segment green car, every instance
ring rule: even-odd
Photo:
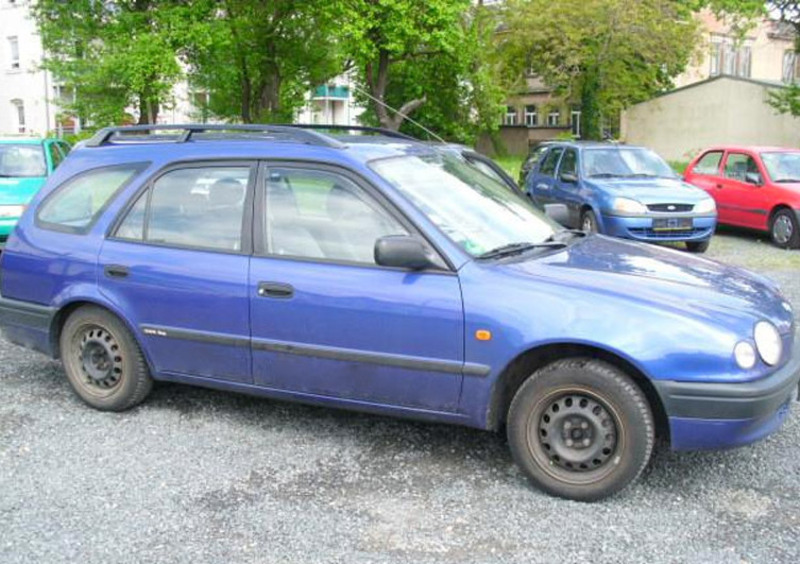
[[[28,203],[43,185],[46,179],[68,154],[70,147],[66,142],[56,139],[45,139],[29,137],[16,137],[4,138],[0,137],[0,248],[2,248]]]

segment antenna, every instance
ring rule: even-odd
[[[421,129],[441,143],[447,145],[446,141],[432,131],[410,117],[402,113],[398,110],[371,95],[367,92],[354,84],[349,85],[355,90],[369,98],[371,100],[377,103],[415,125]]]

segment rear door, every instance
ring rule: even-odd
[[[255,230],[255,252],[249,276],[250,315],[252,322],[253,371],[256,385],[310,397],[317,396],[451,413],[457,409],[462,377],[464,336],[463,311],[458,277],[451,271],[412,271],[378,266],[374,260],[374,241],[388,234],[419,234],[368,183],[345,170],[311,163],[274,163],[266,167],[258,184]]]
[[[538,168],[533,171],[529,177],[529,183],[528,190],[533,200],[538,206],[542,208],[549,203],[560,203],[553,193],[556,181],[555,176],[559,161],[564,149],[563,147],[551,147],[542,160]]]
[[[722,168],[723,174],[719,181],[718,195],[717,199],[721,221],[729,224],[763,230],[767,228],[767,222],[769,211],[769,205],[761,185],[765,176],[754,156],[746,152],[728,151],[725,156]]]
[[[251,247],[252,194],[257,166],[252,162],[207,162],[180,165],[160,173],[136,195],[100,251],[100,288],[135,327],[157,372],[174,376],[189,376],[241,382],[251,382],[248,275]]]

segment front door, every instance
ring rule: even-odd
[[[104,242],[100,255],[100,288],[136,327],[156,372],[166,375],[189,376],[244,382],[252,381],[250,366],[249,299],[247,280],[251,247],[247,209],[252,210],[252,196],[256,167],[255,163],[223,163],[219,164],[188,164],[165,172],[140,193],[110,237]]]
[[[569,227],[580,228],[581,219],[580,217],[583,204],[580,193],[580,188],[578,158],[578,154],[576,150],[571,148],[566,148],[561,159],[554,183],[553,194],[554,200],[566,205],[569,213]]]
[[[553,193],[555,182],[555,176],[559,160],[564,149],[561,147],[553,147],[547,152],[537,170],[531,173],[529,181],[529,193],[533,201],[543,210],[546,204],[553,203],[564,203],[558,201]]]
[[[374,261],[374,240],[386,235],[414,233],[414,229],[363,181],[341,169],[300,163],[266,166],[259,183],[256,209],[255,248],[249,279],[253,348],[253,372],[256,385],[293,392],[308,397],[334,397],[374,404],[387,404],[426,410],[452,412],[457,409],[462,377],[464,330],[462,304],[458,276],[448,271],[411,271],[377,266]]]
[[[730,152],[726,155],[723,167],[723,175],[720,179],[719,183],[721,187],[718,191],[716,200],[718,204],[720,217],[724,223],[762,230],[766,229],[769,210],[761,185],[765,177],[753,156],[742,152]]]

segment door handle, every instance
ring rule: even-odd
[[[126,278],[129,274],[129,268],[125,266],[121,265],[117,265],[106,265],[104,268],[104,273],[106,277],[113,278]]]
[[[544,183],[541,183],[536,185],[536,188],[540,190],[547,190],[551,187],[549,185]]]
[[[289,284],[273,282],[259,282],[257,292],[260,297],[283,298],[283,299],[292,298],[295,289]]]
[[[723,184],[719,183],[717,183],[716,186],[717,189],[721,189],[723,188]]]

